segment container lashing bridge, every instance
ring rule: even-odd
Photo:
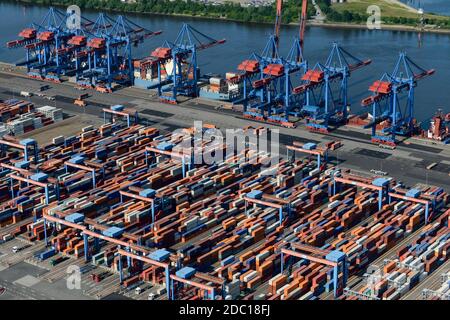
[[[165,41],[162,46],[157,48],[151,53],[151,57],[144,69],[149,67],[152,64],[157,64],[157,70],[158,78],[156,84],[150,86],[149,89],[157,89],[160,101],[171,104],[178,104],[177,96],[181,95],[189,97],[197,97],[199,90],[197,85],[199,77],[198,59],[197,55],[199,51],[225,43],[226,39],[217,40],[204,34],[187,24],[183,24],[174,42]]]
[[[419,66],[409,58],[406,53],[401,52],[392,73],[386,73],[378,80],[373,83],[368,90],[374,94],[362,100],[361,105],[364,107],[372,107],[372,119],[370,123],[364,126],[364,128],[371,128],[372,134],[371,140],[373,143],[387,145],[394,147],[397,145],[396,136],[409,136],[415,133],[417,127],[415,123],[414,112],[414,107],[415,89],[418,81],[435,73],[434,69],[427,70]],[[381,134],[377,132],[381,129]],[[380,124],[385,123],[385,125]]]
[[[302,77],[304,83],[293,89],[293,95],[305,95],[305,102],[302,108],[302,114],[307,120],[307,129],[314,132],[328,133],[331,125],[336,125],[346,124],[348,115],[349,102],[348,101],[348,79],[352,72],[370,64],[372,60],[362,60],[354,56],[336,43],[333,43],[331,51],[327,59],[324,64],[318,63],[311,69],[306,72]]]

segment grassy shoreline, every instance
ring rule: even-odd
[[[450,35],[450,29],[426,28],[421,31],[418,27],[405,25],[386,24],[382,24],[381,29],[375,30],[370,30],[375,32],[378,31],[392,31],[411,32],[415,32],[415,33],[419,32],[437,34],[446,34]],[[316,23],[313,21],[308,21],[307,26],[316,27],[332,28],[339,29],[339,28],[344,29],[364,29],[369,30],[365,24],[347,23],[334,22]]]

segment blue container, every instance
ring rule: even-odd
[[[233,263],[235,261],[235,257],[232,255],[230,255],[230,256],[226,258],[221,261],[221,266],[223,266]]]
[[[172,150],[173,146],[174,145],[168,142],[162,142],[157,145],[157,149],[164,151],[168,151]]]
[[[116,227],[110,227],[102,232],[105,236],[113,238],[117,238],[122,235],[124,231],[122,228]]]
[[[312,150],[316,149],[317,145],[317,144],[310,142],[311,143],[307,143],[303,145],[303,149],[308,150]]]
[[[407,197],[418,198],[421,193],[421,191],[417,189],[410,189],[406,194]]]
[[[70,158],[68,162],[75,164],[82,164],[84,161],[84,157],[79,155],[75,155],[77,156],[73,156],[71,159]]]
[[[15,163],[15,167],[18,168],[23,169],[27,169],[29,167],[30,163],[30,161],[27,161],[23,160],[25,161],[20,161]]]
[[[263,192],[259,190],[252,190],[251,192],[247,193],[247,197],[253,199],[261,199],[263,194]]]
[[[49,249],[51,250],[45,251],[39,254],[39,258],[42,260],[45,260],[52,256],[54,256],[56,254],[56,250],[53,248]]]
[[[251,268],[255,266],[256,264],[256,257],[254,256],[252,257],[251,257],[245,261],[244,265],[249,268]]]
[[[95,156],[98,159],[103,159],[107,157],[107,150],[105,149],[101,149],[96,151]]]
[[[75,223],[83,222],[85,217],[83,214],[79,213],[74,213],[65,217],[65,220],[70,222]]]
[[[390,180],[385,178],[377,178],[371,183],[376,186],[381,187],[388,185]]]
[[[123,105],[113,105],[112,107],[111,105],[111,110],[116,111],[123,111],[124,107]]]
[[[160,262],[164,261],[168,259],[170,255],[170,252],[165,249],[159,249],[149,254],[148,255],[149,258],[157,261]]]
[[[177,271],[176,272],[176,276],[177,276],[183,279],[188,279],[192,277],[196,272],[196,271],[194,268],[190,267],[185,267]]]
[[[37,173],[29,177],[31,178],[29,179],[39,182],[45,181],[48,177],[48,175],[44,173],[40,172],[41,173]]]
[[[145,189],[139,192],[139,195],[143,197],[149,198],[153,198],[156,194],[156,191],[153,189],[147,188],[149,189]]]

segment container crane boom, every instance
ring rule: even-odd
[[[276,45],[278,50],[279,44],[279,37],[281,24],[282,16],[282,12],[283,0],[277,0],[276,9],[276,15],[274,32]]]
[[[304,43],[304,35],[306,26],[307,14],[308,0],[303,0],[302,3],[302,9],[300,18],[299,33],[300,45],[303,53]]]

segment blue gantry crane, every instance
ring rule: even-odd
[[[19,34],[20,39],[8,42],[6,47],[11,48],[26,47],[26,60],[19,64],[26,65],[28,74],[31,78],[60,82],[62,75],[75,75],[76,81],[79,85],[97,89],[102,92],[110,92],[112,88],[112,83],[127,84],[133,84],[133,73],[131,51],[132,46],[136,46],[149,37],[160,34],[160,31],[153,32],[138,25],[120,14],[115,20],[104,14],[100,13],[95,22],[80,16],[80,26],[71,27],[70,21],[74,12],[63,12],[51,7],[40,23],[33,22],[30,27],[23,30]]]
[[[409,136],[415,132],[417,128],[414,116],[414,104],[415,88],[417,85],[417,81],[433,74],[436,71],[433,69],[427,70],[421,67],[414,62],[403,52],[401,52],[392,73],[384,73],[380,80],[375,81],[369,89],[372,93],[371,96],[362,100],[362,106],[367,107],[372,107],[372,121],[364,127],[372,129],[372,143],[388,145],[395,147],[397,142],[396,135]],[[377,133],[378,129],[381,129],[381,134]],[[380,126],[383,121],[386,125]]]
[[[243,104],[243,117],[280,124],[287,127],[294,127],[295,125],[290,119],[290,115],[299,116],[302,103],[302,96],[292,94],[295,76],[299,73],[303,74],[307,68],[307,63],[303,57],[303,42],[307,9],[307,1],[303,1],[299,36],[295,38],[288,54],[285,59],[279,55],[279,35],[281,19],[282,1],[277,1],[277,12],[275,22],[274,34],[270,36],[260,56],[254,52],[249,59],[244,61],[238,67],[240,74],[229,80],[233,82],[242,81],[242,94],[240,98],[235,100],[233,104]]]
[[[349,103],[348,100],[348,79],[352,72],[371,63],[371,60],[362,60],[354,56],[336,43],[333,43],[331,51],[327,59],[324,64],[318,63],[304,74],[302,80],[305,82],[292,90],[295,95],[300,94],[305,95],[305,102],[302,111],[303,115],[307,120],[307,129],[311,131],[326,133],[328,132],[331,124],[336,125],[345,124],[347,120]]]
[[[101,92],[111,92],[113,83],[125,85],[129,85],[133,83],[132,51],[132,46],[136,46],[141,43],[147,38],[161,34],[161,31],[151,31],[140,26],[120,14],[115,20],[101,12],[96,20],[93,26],[86,31],[89,35],[87,40],[86,49],[78,54],[79,58],[86,57],[85,68],[77,71],[77,83],[81,86],[94,88]]]
[[[80,35],[83,29],[88,27],[93,22],[80,16],[80,28],[69,28],[67,23],[72,14],[69,12],[62,12],[52,7],[51,6],[40,22],[33,22],[30,27],[23,29],[19,34],[20,39],[7,42],[7,47],[11,49],[22,47],[26,48],[26,61],[17,64],[26,66],[28,76],[39,79],[60,82],[60,76],[69,73],[76,68],[76,63],[71,58],[71,54],[77,48],[85,43],[80,42],[80,44],[70,43],[70,39]]]
[[[199,92],[198,86],[199,72],[197,56],[199,51],[224,43],[226,39],[217,40],[200,32],[188,24],[184,23],[181,28],[174,42],[165,41],[162,46],[155,49],[151,54],[150,62],[157,65],[157,71],[158,75],[156,83],[150,86],[150,89],[155,88],[158,90],[158,94],[160,101],[172,104],[178,104],[177,97],[181,95],[189,97],[197,97]]]
[[[279,55],[275,36],[270,36],[269,40],[260,56],[253,54],[257,58],[259,68],[258,77],[251,83],[252,87],[247,95],[234,103],[243,103],[244,109],[244,117],[280,124],[287,127],[293,127],[294,123],[288,118],[292,115],[298,116],[300,111],[300,107],[302,103],[301,96],[292,94],[293,87],[293,77],[300,72],[304,72],[307,68],[307,63],[303,58],[299,38],[295,39],[287,57],[284,58]]]

